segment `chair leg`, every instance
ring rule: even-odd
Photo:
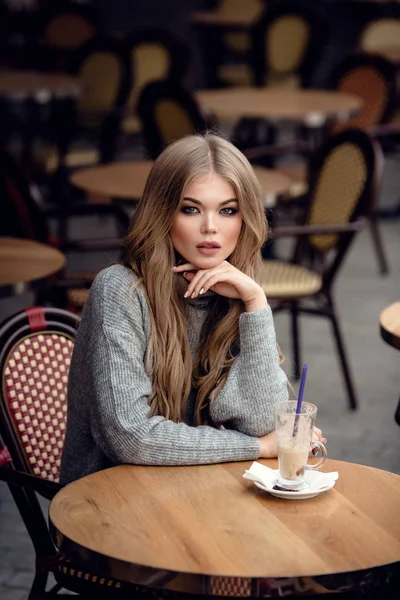
[[[294,363],[293,372],[293,377],[297,379],[300,377],[300,352],[299,329],[299,313],[298,306],[295,301],[291,306],[290,310],[291,312],[291,323],[292,339],[293,359]]]
[[[337,318],[332,303],[331,304],[331,313],[329,317],[331,321],[334,335],[339,355],[339,358],[348,394],[349,403],[352,410],[356,410],[358,408],[358,404],[355,391],[350,372],[348,362],[342,337]]]
[[[388,274],[389,270],[388,263],[385,251],[383,245],[381,234],[379,230],[376,213],[369,216],[369,224],[373,243],[375,250],[377,256],[380,274],[384,275]]]
[[[28,596],[28,600],[45,600],[46,596],[47,596],[46,591],[46,586],[48,578],[49,572],[40,571],[36,571],[35,577],[29,594]]]

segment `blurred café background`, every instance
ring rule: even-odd
[[[96,272],[119,259],[121,244],[153,161],[168,143],[185,135],[210,129],[222,133],[243,151],[253,165],[261,186],[271,235],[263,248],[263,286],[275,312],[277,338],[286,358],[284,367],[295,388],[302,363],[310,366],[305,397],[319,406],[317,424],[325,431],[329,456],[400,473],[400,175],[400,3],[394,1],[306,0],[0,0],[0,323],[22,310],[37,305],[62,308],[80,315]],[[33,549],[6,485],[0,483],[0,596],[5,600],[25,598],[30,587]],[[0,324],[0,350],[5,338]]]

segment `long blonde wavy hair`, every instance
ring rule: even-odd
[[[208,133],[183,138],[169,145],[156,160],[148,177],[142,198],[135,213],[125,243],[123,263],[131,268],[138,277],[138,285],[143,291],[147,300],[151,322],[151,336],[146,359],[146,369],[153,382],[152,396],[148,399],[152,415],[161,415],[176,422],[183,421],[188,397],[193,384],[197,389],[195,424],[209,423],[208,412],[209,404],[225,383],[238,348],[239,340],[239,318],[244,308],[242,301],[216,295],[213,306],[202,331],[197,356],[193,362],[188,339],[185,301],[178,289],[178,276],[172,269],[180,257],[176,255],[169,233],[173,222],[178,213],[186,189],[195,178],[213,171],[226,179],[235,190],[243,222],[237,245],[228,261],[242,272],[256,279],[260,260],[260,249],[267,236],[267,227],[259,184],[249,163],[242,153],[230,143],[217,135]]]

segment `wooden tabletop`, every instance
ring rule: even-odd
[[[80,94],[81,85],[78,78],[59,73],[46,73],[31,71],[7,70],[0,70],[0,95],[15,98],[36,97],[44,100],[49,96],[76,96]]]
[[[65,256],[58,250],[47,245],[33,241],[16,238],[4,237],[0,237],[0,285],[12,285],[22,282],[28,282],[46,277],[60,270],[65,265]]]
[[[139,199],[143,192],[148,175],[154,161],[132,161],[107,164],[75,171],[70,178],[70,182],[77,187],[93,194],[114,198]],[[289,177],[276,170],[259,167],[254,167],[254,171],[260,183],[264,194],[277,196],[286,192],[292,183]]]
[[[368,467],[329,459],[322,470],[339,472],[339,478],[334,488],[312,499],[296,501],[278,499],[260,490],[241,476],[251,463],[242,463],[181,467],[118,466],[91,475],[66,486],[53,498],[49,512],[52,535],[57,546],[66,557],[75,557],[84,567],[102,569],[111,577],[146,585],[161,571],[170,575],[163,587],[177,591],[220,594],[219,583],[223,577],[244,577],[252,581],[252,595],[266,595],[265,586],[296,579],[300,589],[306,591],[329,580],[329,589],[335,590],[335,580],[346,589],[354,588],[383,570],[400,568],[400,521],[399,516],[400,476]],[[277,461],[259,461],[275,468]]]
[[[149,160],[135,161],[111,163],[89,168],[80,169],[74,172],[70,178],[70,182],[77,187],[87,192],[103,196],[133,199],[140,199],[143,192],[148,175],[153,165],[153,161]]]
[[[303,122],[310,126],[320,127],[328,119],[345,120],[360,110],[362,106],[362,100],[356,96],[336,91],[306,90],[286,90],[274,88],[257,88],[249,87],[245,88],[222,89],[198,91],[195,95],[199,103],[206,109],[211,110],[219,119],[236,119],[244,117],[264,118],[270,120],[283,120]]]
[[[252,11],[229,13],[221,11],[197,11],[193,13],[192,18],[193,22],[199,25],[204,25],[229,29],[246,29],[255,23],[261,14],[262,10],[258,11]]]
[[[380,329],[382,338],[390,345],[399,350],[400,350],[400,302],[396,302],[387,307],[381,312],[379,321],[380,323]]]

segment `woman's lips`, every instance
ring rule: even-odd
[[[202,246],[197,246],[196,248],[201,254],[206,255],[214,255],[219,252],[221,248],[213,246],[214,247],[208,246],[210,247]]]

